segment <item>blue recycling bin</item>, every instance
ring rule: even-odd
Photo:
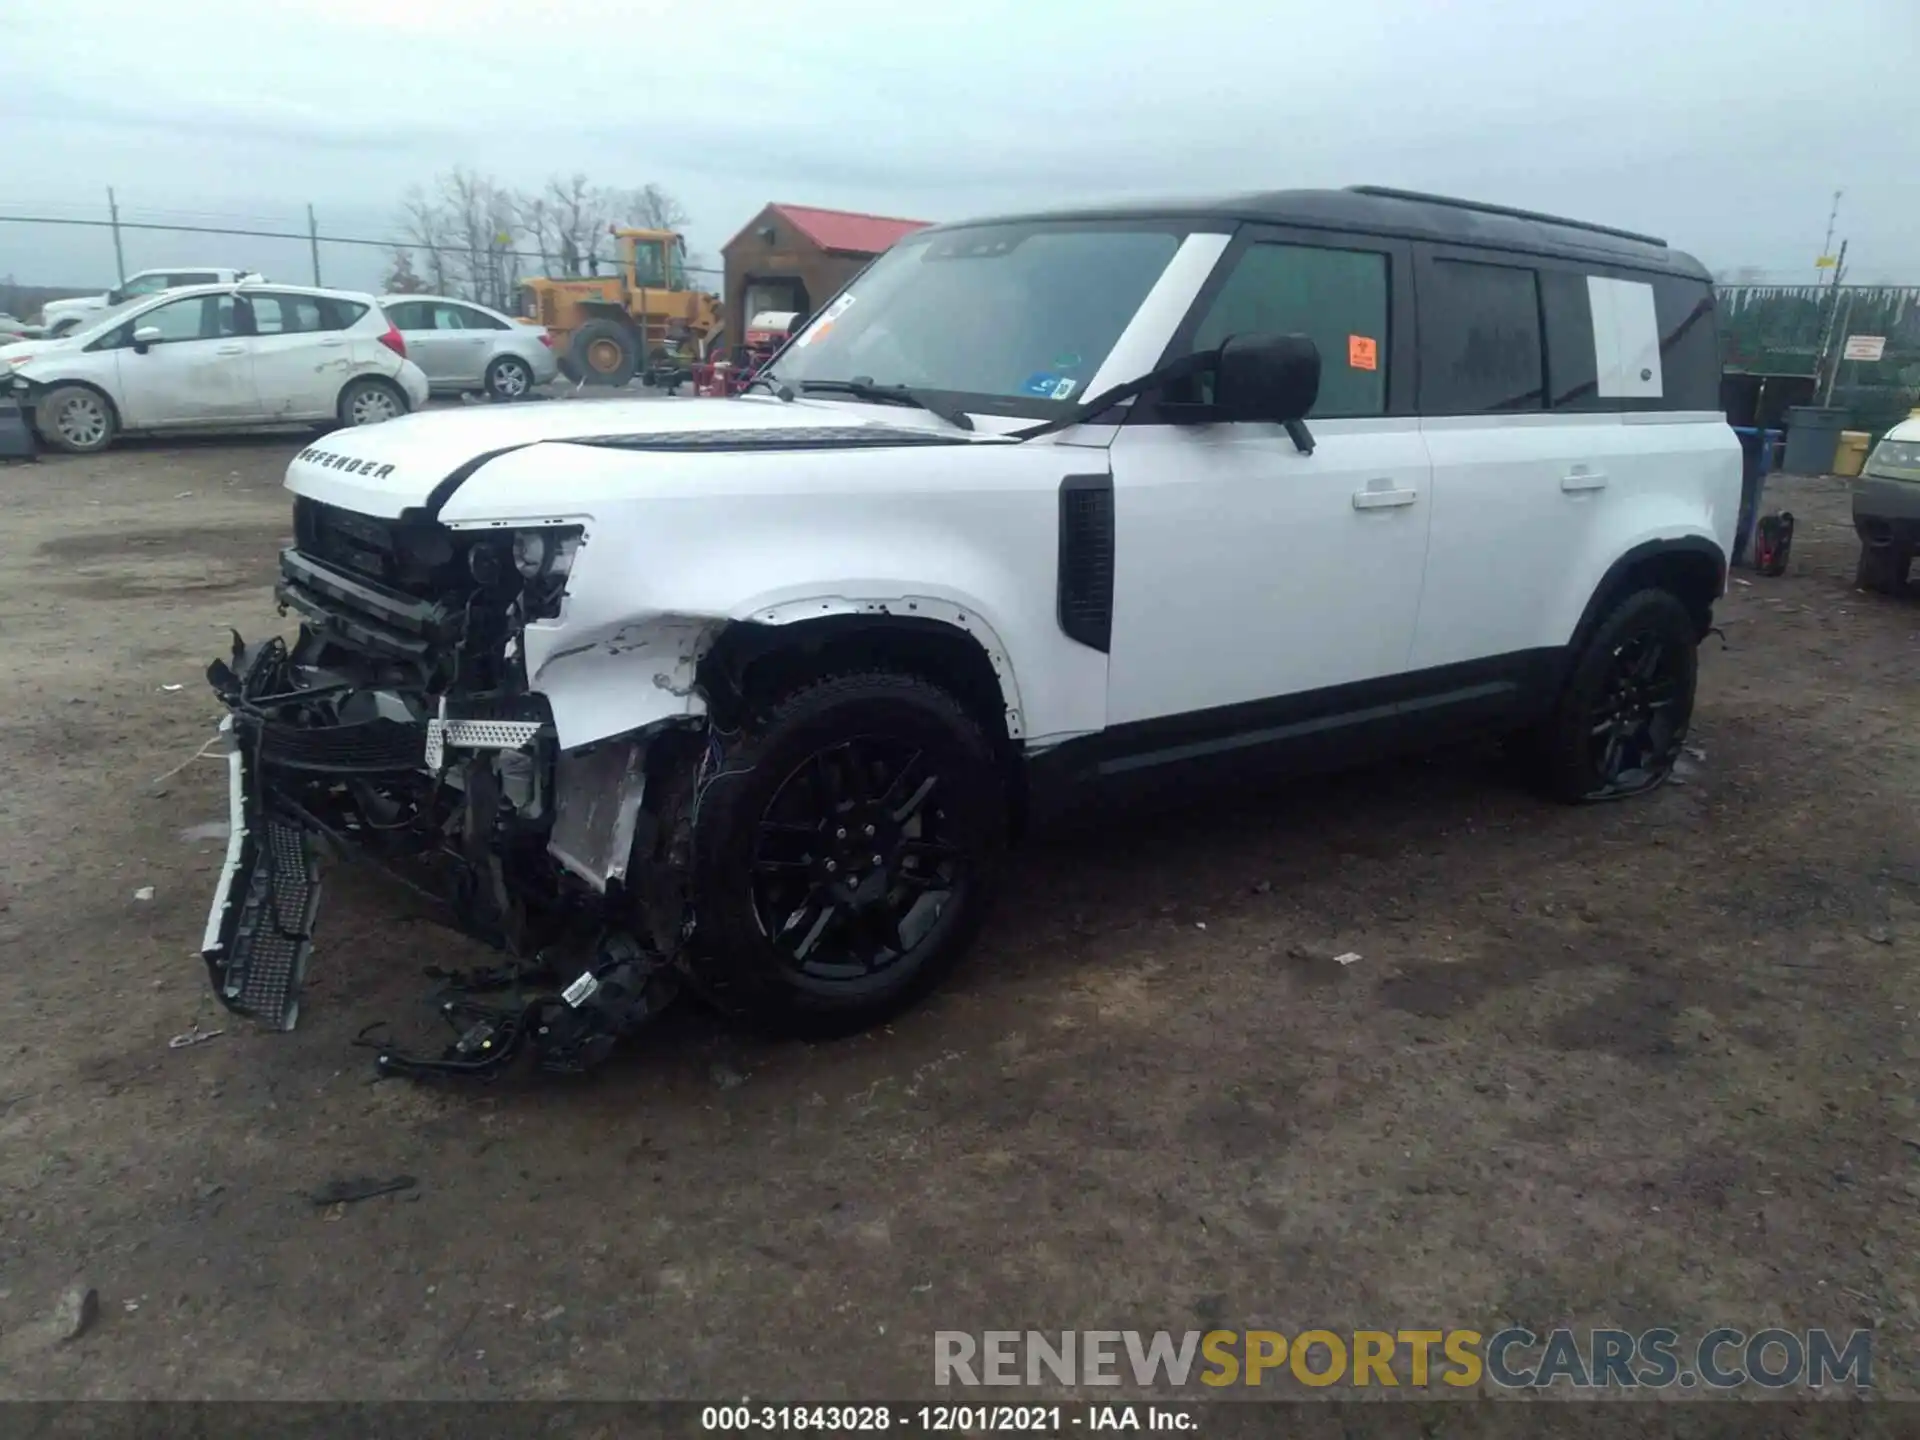
[[[1732,565],[1749,565],[1763,501],[1766,477],[1771,468],[1781,431],[1756,427],[1734,426],[1734,431],[1742,446],[1742,488],[1732,555],[1729,560]]]

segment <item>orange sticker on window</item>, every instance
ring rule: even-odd
[[[1374,338],[1353,334],[1349,334],[1349,342],[1348,361],[1350,368],[1372,371],[1377,369],[1377,342]]]

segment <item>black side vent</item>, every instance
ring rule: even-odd
[[[1103,652],[1110,649],[1114,577],[1115,537],[1113,494],[1109,475],[1065,476],[1060,487],[1058,590],[1058,621],[1063,632],[1073,640]]]

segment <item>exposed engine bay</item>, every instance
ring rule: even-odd
[[[458,532],[429,520],[369,518],[301,497],[295,504],[295,546],[281,553],[277,601],[301,621],[297,642],[233,643],[232,655],[209,666],[208,679],[229,710],[230,844],[202,947],[217,996],[232,1010],[281,1030],[296,1024],[319,902],[321,854],[374,867],[420,896],[445,923],[506,953],[506,963],[456,975],[435,972],[437,1009],[454,1031],[451,1043],[433,1058],[378,1045],[383,1074],[489,1073],[529,1048],[544,1069],[586,1071],[673,999],[680,985],[676,962],[690,926],[674,855],[674,831],[719,743],[696,716],[562,754],[545,698],[529,690],[522,657],[524,626],[557,613],[581,529],[563,526]]]

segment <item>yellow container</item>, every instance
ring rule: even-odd
[[[1861,472],[1868,454],[1871,442],[1870,432],[1850,431],[1841,431],[1833,465],[1833,474],[1844,477],[1857,477]]]

